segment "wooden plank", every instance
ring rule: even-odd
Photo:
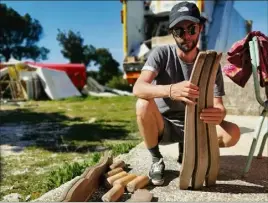
[[[180,170],[179,187],[181,189],[188,189],[192,175],[194,167],[195,161],[195,106],[191,105],[187,105],[186,107],[185,114],[185,122],[184,133],[185,131],[184,140],[184,148],[182,165]],[[205,62],[206,54],[205,52],[200,52],[198,55],[193,68],[190,78],[190,82],[196,85],[198,85],[198,83],[200,75],[204,62]]]
[[[126,185],[137,177],[137,175],[133,174],[128,174],[128,175],[121,178],[117,180],[113,183],[113,186],[117,184],[123,185],[125,188]]]
[[[15,83],[15,87],[16,85],[15,89],[17,96],[16,94],[16,98],[28,99],[28,96],[25,89],[24,88],[21,82],[19,73],[16,66],[13,66],[9,68],[13,68],[14,70],[15,75],[13,79],[14,79]]]
[[[119,179],[128,175],[129,174],[125,171],[121,171],[123,172],[120,172],[116,174],[113,176],[107,178],[104,183],[106,187],[106,188],[110,188],[112,187],[114,182]]]
[[[205,108],[206,100],[207,81],[209,78],[210,71],[215,59],[217,53],[213,51],[207,51],[206,54],[207,52],[206,60],[203,66],[202,71],[200,78],[199,85],[199,98],[196,107],[196,130],[197,128],[196,135],[196,153],[195,166],[192,178],[192,188],[195,189],[199,189],[202,187],[205,180],[208,164],[208,150],[207,135],[206,124],[200,119],[200,115],[201,111]]]
[[[14,100],[18,99],[17,98],[16,84],[12,79],[10,82],[10,87],[9,85],[10,89],[12,98]]]
[[[220,157],[219,148],[217,134],[216,129],[216,125],[212,124],[206,124],[208,135],[208,154],[209,158],[207,174],[206,176],[205,183],[206,186],[211,186],[216,184],[219,168],[219,155]],[[218,54],[217,55],[214,64],[211,70],[210,77],[208,81],[207,93],[206,102],[206,106],[207,108],[215,106],[213,105],[214,97],[214,86],[217,73],[222,55],[222,53]]]
[[[133,192],[138,189],[144,188],[147,184],[148,185],[150,180],[148,176],[137,176],[135,179],[128,183],[126,187],[128,192]]]
[[[117,168],[116,168],[112,170],[111,170],[105,174],[106,179],[107,178],[115,175],[125,170],[122,169],[124,168],[119,167]]]
[[[101,161],[96,165],[88,170],[87,170],[81,175],[81,179],[76,182],[67,192],[66,190],[66,195],[64,199],[62,200],[65,202],[83,202],[87,201],[98,188],[101,181],[101,178],[108,170],[109,165],[111,165],[112,160],[111,156],[107,153],[105,153],[105,154]]]
[[[117,184],[113,186],[108,192],[103,195],[101,199],[102,199],[103,202],[115,202],[119,200],[122,195],[123,195],[125,190],[123,185]]]
[[[122,168],[124,168],[126,165],[124,161],[123,160],[119,160],[113,163],[113,164],[108,167],[113,170],[113,169],[121,167]]]
[[[0,84],[9,84],[11,82],[9,81],[5,80],[7,81],[0,81]]]

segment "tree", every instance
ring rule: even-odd
[[[28,58],[35,60],[43,59],[43,60],[47,59],[47,55],[50,51],[46,48],[37,46],[36,43],[40,40],[43,33],[43,29],[41,25],[38,20],[32,18],[28,13],[23,16],[19,14],[14,10],[12,8],[8,8],[5,4],[0,4],[0,61],[4,60],[7,61],[13,56],[17,59]]]
[[[99,71],[97,72],[92,71],[87,74],[93,77],[102,84],[104,84],[113,78],[113,76],[118,76],[122,74],[119,68],[119,63],[115,60],[113,58],[111,54],[108,49],[102,48],[97,49],[91,45],[84,45],[84,40],[79,32],[74,32],[69,29],[68,33],[58,30],[57,40],[58,40],[63,49],[62,48],[61,52],[65,58],[69,59],[70,63],[82,63],[87,67],[92,61],[97,66],[99,66]]]
[[[83,42],[84,41],[79,32],[75,33],[69,29],[68,33],[63,32],[59,30],[58,29],[57,39],[62,47],[61,53],[62,53],[64,57],[70,60],[70,63],[82,63],[86,66],[88,66],[90,62],[96,59],[95,55],[96,51],[95,47],[91,45],[84,45]]]
[[[96,65],[97,63],[99,65],[99,69],[98,80],[101,84],[105,84],[106,83],[114,77],[112,76],[117,76],[122,75],[122,73],[119,68],[119,64],[120,65],[116,60],[114,60],[111,54],[108,49],[102,48],[100,48],[96,50]]]

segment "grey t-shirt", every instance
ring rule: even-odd
[[[142,70],[149,70],[155,72],[157,75],[152,84],[161,85],[166,85],[180,82],[185,80],[189,80],[194,64],[188,64],[182,61],[178,56],[176,51],[177,45],[167,45],[165,46],[161,46],[157,47],[152,51],[147,60]],[[185,103],[180,101],[174,101],[169,98],[155,98],[155,101],[161,114],[167,118],[171,120],[177,120],[184,121],[185,111]],[[216,80],[214,88],[214,97],[220,97],[225,95],[224,88],[223,78],[221,69],[219,66],[217,73]]]

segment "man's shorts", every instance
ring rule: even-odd
[[[159,137],[159,144],[163,144],[161,145],[167,144],[179,142],[183,142],[184,140],[184,122],[183,122],[179,120],[171,120],[166,117],[163,116],[164,124],[164,128],[163,132]]]

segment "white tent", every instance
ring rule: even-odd
[[[68,76],[65,71],[54,70],[52,69],[40,67],[35,65],[27,64],[27,66],[31,68],[37,70],[29,72],[25,71],[20,71],[20,80],[24,80],[26,83],[26,91],[28,95],[28,98],[31,98],[33,87],[31,87],[32,82],[28,82],[36,79],[37,76],[41,81],[42,86],[45,92],[51,100],[66,98],[74,96],[81,96],[81,94],[74,85],[71,80]],[[22,63],[24,62],[13,59],[9,61],[0,65],[4,66],[8,66],[7,67],[16,65],[17,64],[24,64]],[[7,68],[4,68],[0,70],[2,76],[6,74],[8,74]]]
[[[44,68],[38,68],[36,72],[41,79],[42,86],[43,86],[45,91],[50,98],[54,100],[57,99],[65,98],[75,96],[81,96],[80,92],[75,87],[70,79],[64,71],[61,71]]]

